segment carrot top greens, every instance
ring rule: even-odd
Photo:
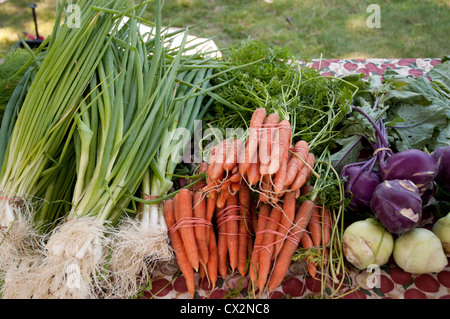
[[[225,81],[234,79],[229,83],[215,90],[216,100],[207,120],[219,128],[236,127],[247,127],[254,110],[259,107],[265,108],[268,113],[278,113],[282,119],[290,120],[291,124],[294,142],[302,139],[309,143],[313,151],[318,154],[322,152],[327,145],[333,144],[333,139],[340,134],[336,127],[349,111],[349,104],[358,88],[352,84],[342,85],[343,81],[338,78],[320,76],[319,71],[296,60],[289,48],[272,48],[267,45],[252,39],[248,39],[235,46],[231,46],[230,50],[225,53],[224,59],[234,66],[240,66],[214,81]]]

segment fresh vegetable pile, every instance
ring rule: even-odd
[[[81,9],[81,28],[69,28],[63,4],[59,7],[53,32],[37,50],[27,50],[27,59],[5,79],[7,103],[0,103],[0,291],[3,298],[134,298],[151,285],[153,271],[162,264],[176,261],[192,298],[196,291],[195,276],[207,279],[212,290],[220,279],[235,273],[250,280],[248,297],[263,297],[280,286],[293,262],[305,266],[305,274],[320,282],[320,298],[338,298],[353,264],[359,271],[386,264],[391,256],[400,267],[411,273],[438,272],[445,268],[449,252],[450,154],[450,60],[446,57],[430,73],[431,79],[404,77],[388,69],[382,80],[374,76],[364,81],[362,73],[341,77],[323,77],[314,69],[298,62],[289,49],[271,48],[251,38],[215,57],[188,40],[189,27],[174,31],[161,25],[161,1],[120,1],[98,0],[77,2]],[[155,21],[148,21],[141,15],[149,5],[155,10]],[[175,45],[174,37],[181,35],[181,42]],[[143,34],[141,25],[151,28]]]

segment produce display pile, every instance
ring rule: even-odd
[[[134,5],[126,1],[81,1],[81,28],[68,27],[63,4],[57,7],[57,19],[52,33],[39,48],[13,52],[1,65],[0,106],[0,293],[3,298],[92,298],[111,299],[139,297],[151,288],[155,272],[174,263],[185,281],[189,297],[197,298],[197,277],[207,282],[211,291],[231,274],[249,282],[246,298],[263,298],[283,285],[292,263],[305,262],[308,277],[320,283],[316,298],[340,298],[350,272],[384,266],[392,258],[403,271],[413,274],[441,273],[448,264],[450,229],[450,60],[447,55],[425,76],[407,77],[387,68],[382,78],[357,72],[340,77],[321,75],[318,70],[298,61],[288,48],[272,48],[251,38],[221,50],[219,55],[200,51],[202,43],[188,41],[189,27],[174,31],[161,25],[161,1],[144,1]],[[141,15],[150,8],[154,10],[155,21],[148,21]],[[140,25],[150,26],[151,32],[142,33]],[[181,35],[181,42],[174,44],[173,37]]]

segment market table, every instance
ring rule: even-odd
[[[444,270],[437,274],[428,274],[414,275],[404,272],[392,259],[389,263],[381,267],[377,272],[369,273],[365,270],[351,269],[351,273],[339,290],[343,299],[450,299],[450,263]],[[341,76],[353,73],[364,73],[365,77],[372,75],[382,76],[389,66],[401,75],[418,76],[427,76],[428,72],[436,65],[440,63],[440,58],[414,58],[410,59],[324,59],[308,61],[308,65],[320,71],[321,76]],[[281,286],[271,293],[257,297],[270,299],[287,298],[301,299],[317,296],[321,289],[321,282],[308,276],[304,263],[291,263],[290,268]],[[144,298],[165,299],[186,299],[190,298],[183,275],[180,275],[178,265],[174,262],[163,266],[154,272],[152,280],[152,289],[144,292]],[[219,278],[215,288],[211,289],[206,279],[201,279],[196,272],[197,288],[194,298],[220,299],[225,298],[248,298],[248,278],[243,277],[238,273],[229,275],[225,278]],[[429,224],[423,227],[430,227],[433,220],[431,215],[428,219]],[[369,275],[372,280],[367,280]]]

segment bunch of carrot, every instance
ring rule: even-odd
[[[270,292],[280,285],[286,274],[294,254],[299,248],[314,249],[327,246],[330,240],[331,226],[329,211],[321,208],[311,199],[298,200],[295,192],[287,192],[281,200],[283,205],[273,205],[269,203],[260,203],[259,208],[256,204],[258,194],[253,191],[244,183],[237,193],[230,195],[222,207],[217,206],[218,199],[203,192],[200,185],[192,189],[182,188],[173,198],[164,201],[164,211],[171,241],[180,269],[184,275],[188,289],[193,297],[195,290],[195,273],[198,272],[201,278],[207,278],[214,288],[219,277],[225,278],[231,272],[238,271],[243,277],[248,274],[253,286],[262,292],[266,286]],[[308,272],[314,278],[316,273],[316,262],[309,257],[308,262]],[[309,191],[309,184],[301,189],[302,196]]]
[[[331,237],[331,223],[329,211],[325,209],[325,214],[320,214],[320,207],[313,201],[306,197],[301,202],[297,201],[295,193],[290,192],[285,194],[282,207],[274,206],[264,203],[260,208],[253,250],[251,255],[249,276],[255,287],[262,291],[266,286],[270,292],[277,288],[283,281],[295,252],[300,248],[309,249],[326,250]],[[315,278],[317,269],[315,258],[308,258],[308,273]],[[307,184],[304,188],[310,187]],[[322,261],[326,261],[326,256]]]
[[[267,114],[265,108],[257,108],[254,112],[250,121],[248,137],[245,143],[238,139],[231,139],[223,141],[212,149],[208,165],[207,184],[204,190],[218,199],[218,206],[223,207],[228,197],[238,191],[244,182],[259,194],[259,201],[264,202],[276,203],[286,192],[294,192],[297,198],[300,194],[300,190],[307,182],[311,176],[315,160],[314,154],[310,152],[308,143],[302,139],[293,146],[291,140],[292,135],[290,121],[281,119],[277,113]]]
[[[189,293],[193,296],[195,292],[195,272],[207,267],[210,280],[215,283],[217,276],[217,264],[218,260],[217,249],[217,244],[214,229],[211,222],[215,208],[215,203],[211,203],[211,199],[207,199],[201,191],[193,191],[183,187],[173,198],[164,201],[164,215],[168,229],[169,235],[176,258],[181,271],[185,277],[187,286]]]
[[[328,214],[319,214],[319,208],[314,200],[302,196],[311,192],[311,187],[307,184],[312,174],[315,158],[305,141],[301,140],[292,147],[291,142],[291,129],[288,121],[281,121],[278,115],[274,113],[266,116],[266,111],[261,108],[255,111],[251,120],[249,137],[245,144],[239,139],[225,140],[212,149],[210,159],[199,166],[198,173],[206,173],[206,179],[190,188],[183,188],[171,199],[165,201],[164,210],[169,233],[179,266],[186,279],[188,289],[193,297],[195,290],[194,273],[198,272],[201,278],[206,277],[214,288],[219,275],[224,278],[230,272],[238,271],[243,277],[248,274],[254,287],[262,291],[266,288],[271,291],[280,285],[286,274],[294,253],[301,247],[307,249],[327,246],[330,238],[331,226]],[[316,261],[308,259],[308,270],[313,278],[316,273]]]
[[[171,242],[181,271],[185,277],[188,290],[193,297],[195,290],[195,273],[198,272],[201,278],[206,277],[214,288],[219,274],[224,278],[228,272],[228,261],[233,272],[236,268],[244,276],[246,275],[248,255],[252,252],[252,236],[250,211],[251,201],[251,190],[244,185],[239,193],[229,197],[226,203],[226,207],[219,208],[216,204],[217,200],[198,189],[191,190],[183,187],[173,198],[164,201],[164,213]]]

